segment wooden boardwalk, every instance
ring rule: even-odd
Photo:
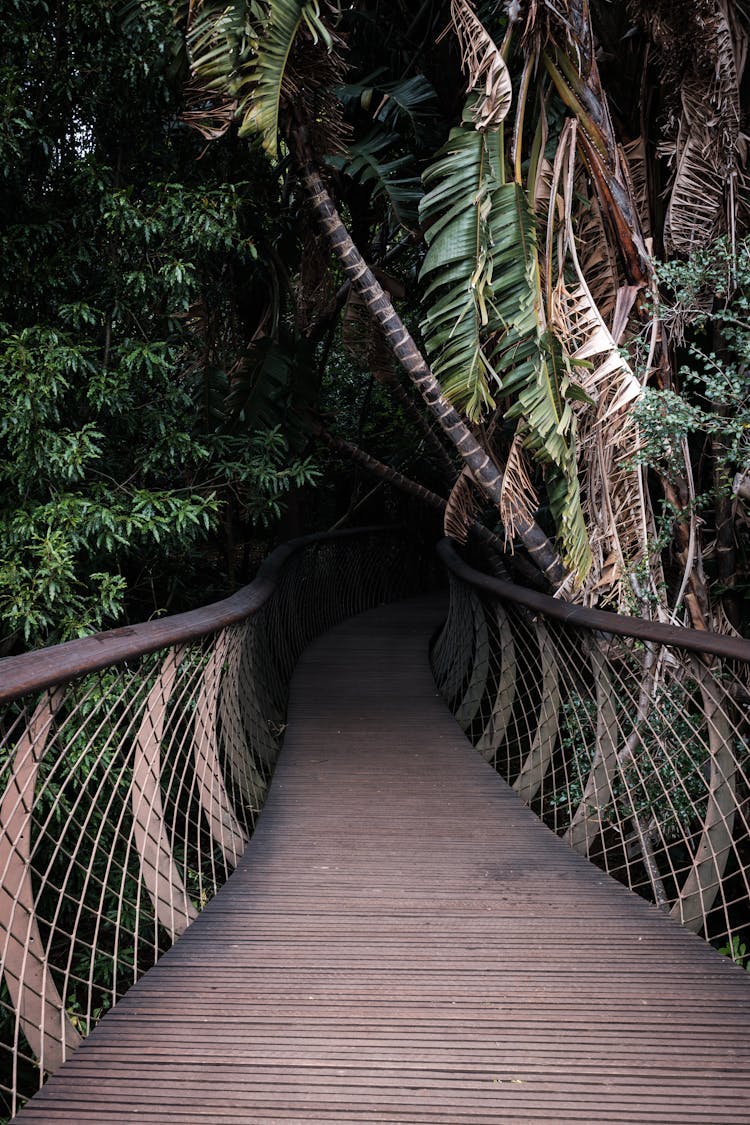
[[[436,694],[427,659],[427,640],[439,619],[437,604],[423,599],[370,612],[337,628],[308,648],[294,679],[287,736],[272,791],[249,849],[234,876],[172,950],[132,990],[17,1119],[25,1122],[272,1123],[379,1123],[461,1125],[507,1122],[747,1125],[750,1121],[750,977],[589,865],[548,832],[469,745]]]

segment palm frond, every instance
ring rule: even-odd
[[[651,237],[651,213],[648,171],[648,159],[645,139],[642,135],[623,146],[626,168],[629,176],[632,194],[638,213],[644,235],[647,239]]]
[[[611,244],[599,201],[595,193],[591,193],[588,198],[580,191],[575,221],[582,271],[593,299],[605,322],[611,323],[615,312],[619,282],[619,275],[617,257]]]
[[[375,118],[391,128],[403,122],[408,123],[411,132],[417,135],[424,124],[437,115],[438,101],[435,89],[424,75],[418,74],[402,81],[382,84],[373,90],[374,112]]]
[[[628,568],[641,561],[647,554],[647,515],[644,508],[645,496],[636,461],[640,442],[631,407],[642,393],[640,384],[614,342],[585,285],[580,283],[568,288],[561,279],[555,292],[556,328],[564,338],[574,362],[578,360],[577,375],[594,408],[582,411],[579,420],[579,466],[584,483],[584,506],[596,558],[589,580],[589,587],[609,585],[616,591]],[[608,568],[608,582],[602,583],[604,570]]]
[[[704,108],[699,105],[700,89],[691,91],[687,86],[683,92],[683,116],[675,144],[665,143],[660,146],[660,154],[666,156],[672,169],[672,184],[664,222],[664,247],[669,253],[688,254],[710,243],[719,234],[724,213],[726,178],[723,169],[717,168],[713,157],[711,139],[706,125]]]
[[[516,396],[505,417],[525,419],[524,446],[544,468],[549,505],[558,529],[561,553],[567,566],[583,581],[592,561],[581,505],[575,454],[575,421],[572,403],[585,396],[571,376],[571,365],[558,339],[544,326],[535,223],[525,193],[517,183],[502,184],[493,198],[493,231],[498,248],[493,260],[501,283],[495,286],[494,303],[505,329],[497,338],[490,357],[504,393]]]
[[[738,18],[735,5],[724,0],[698,0],[692,5],[648,4],[643,0],[632,0],[632,9],[653,42],[665,92],[664,137],[659,152],[668,158],[673,176],[665,223],[665,248],[670,252],[685,254],[707,244],[723,230],[733,231],[737,203],[735,187],[743,174],[746,140],[741,131],[741,91],[747,55],[747,35]]]
[[[466,543],[469,531],[476,520],[479,506],[474,484],[469,470],[465,468],[459,475],[452,488],[446,505],[444,517],[444,534],[463,544]]]
[[[330,50],[333,40],[321,17],[318,0],[206,0],[189,8],[187,38],[193,89],[209,98],[205,118],[201,118],[199,104],[191,105],[187,120],[206,135],[215,135],[223,116],[217,124],[217,105],[224,115],[231,104],[240,122],[240,135],[257,134],[269,155],[274,158],[278,155],[279,107],[284,94],[291,99],[298,91],[288,69],[289,58],[301,27],[312,42]]]
[[[576,169],[576,141],[578,126],[572,119],[562,131],[555,164],[557,172],[552,190],[560,193],[557,269],[557,278],[548,296],[551,324],[573,366],[573,376],[587,397],[587,404],[576,409],[578,417],[578,468],[583,487],[583,508],[590,534],[593,562],[584,590],[584,596],[603,591],[621,600],[626,569],[646,557],[646,516],[640,471],[632,465],[638,451],[638,432],[632,417],[631,406],[641,395],[641,386],[614,340],[586,282],[573,231],[573,216],[576,184],[581,178]]]
[[[498,389],[515,400],[506,417],[525,419],[524,445],[545,468],[548,499],[558,529],[564,562],[583,579],[591,559],[581,508],[575,458],[575,424],[571,403],[582,394],[570,376],[570,365],[558,343],[545,329],[534,219],[522,187],[515,183],[503,183],[502,134],[484,134],[466,126],[454,129],[437,163],[424,174],[427,193],[420,212],[429,249],[420,274],[426,285],[425,297],[433,301],[422,327],[430,360],[447,396],[474,420],[480,419]]]
[[[720,234],[725,214],[725,202],[731,168],[726,166],[715,140],[715,122],[711,107],[703,102],[705,91],[700,85],[692,86],[686,85],[683,94],[683,115],[678,138],[674,147],[667,145],[660,148],[661,153],[672,157],[673,179],[664,225],[665,248],[671,253],[687,254],[709,244]]]
[[[539,506],[538,497],[530,476],[524,451],[524,425],[522,421],[518,426],[509,450],[503,476],[502,496],[499,511],[505,534],[506,547],[511,547],[518,525],[527,525],[533,521]]]
[[[512,99],[511,79],[501,53],[479,19],[470,0],[451,0],[452,25],[459,41],[462,53],[462,65],[468,77],[469,91],[476,91],[479,95],[471,108],[476,128],[482,131],[498,129],[509,111]]]
[[[488,385],[494,374],[485,354],[484,341],[496,325],[493,313],[493,238],[489,223],[493,193],[498,185],[485,135],[470,127],[454,127],[436,162],[422,175],[427,192],[420,206],[420,218],[428,248],[419,279],[426,283],[425,299],[432,302],[422,327],[429,359],[447,397],[476,422],[494,402]]]
[[[418,204],[423,194],[420,182],[414,175],[402,175],[414,165],[411,156],[389,156],[399,140],[395,134],[374,129],[365,139],[349,144],[346,157],[329,157],[327,161],[355,180],[373,185],[375,197],[381,196],[385,198],[396,220],[401,226],[410,229],[416,225]]]
[[[578,364],[576,379],[599,408],[599,417],[604,420],[626,408],[641,395],[641,386],[625,358],[616,345],[587,287],[580,283],[570,289],[559,283],[555,294],[558,311],[557,328],[563,328],[566,347],[574,364]]]
[[[305,16],[318,9],[315,2],[302,3],[298,0],[271,0],[263,35],[258,43],[256,51],[239,78],[238,86],[240,135],[258,134],[266,151],[273,159],[277,154],[279,110],[288,59],[298,32]]]

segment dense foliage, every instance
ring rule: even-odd
[[[734,582],[744,547],[744,520],[736,505],[744,482],[744,446],[720,425],[744,398],[741,328],[747,291],[741,236],[747,219],[742,95],[747,39],[746,17],[740,6],[715,0],[694,5],[506,4],[445,0],[411,12],[397,1],[370,0],[346,8],[292,0],[234,6],[207,0],[199,7],[175,6],[185,25],[192,121],[210,140],[226,133],[234,119],[285,175],[291,198],[308,196],[353,291],[343,308],[342,339],[346,345],[352,319],[359,325],[359,360],[382,385],[395,385],[383,353],[393,350],[492,505],[507,536],[517,535],[546,573],[568,596],[716,628],[736,628],[742,616]],[[326,309],[320,243],[304,248],[295,295],[298,307]],[[460,535],[480,511],[462,477],[447,496],[447,526]],[[385,296],[412,327],[408,340],[383,305]],[[681,310],[678,290],[689,277],[697,304]],[[369,261],[384,295],[362,271]],[[430,383],[425,358],[441,384]],[[556,565],[545,532],[560,554]]]
[[[162,613],[222,585],[205,574],[221,554],[236,579],[236,545],[278,512],[281,497],[315,478],[312,450],[331,487],[304,511],[308,527],[367,510],[365,472],[410,491],[420,482],[458,536],[477,518],[517,544],[510,565],[530,574],[525,548],[567,597],[723,629],[745,627],[747,304],[742,88],[747,30],[742,8],[719,0],[692,5],[512,4],[435,0],[414,11],[402,0],[368,0],[346,7],[309,0],[205,0],[200,4],[151,0],[49,5],[14,1],[3,70],[7,109],[0,136],[4,225],[0,280],[3,479],[0,602],[6,648],[87,630],[122,614]],[[427,409],[396,361],[383,317],[324,241],[311,184],[319,171],[331,206],[411,335],[405,371],[421,388],[427,360],[438,379]],[[460,475],[461,458],[486,467],[479,492]]]
[[[0,263],[0,626],[5,648],[75,636],[128,613],[138,618],[191,603],[223,588],[205,556],[221,529],[224,538],[277,516],[284,493],[312,477],[309,460],[290,457],[285,435],[278,429],[256,428],[248,435],[230,424],[225,405],[232,369],[247,347],[256,322],[247,320],[246,305],[267,282],[258,249],[271,240],[277,212],[256,194],[264,176],[243,153],[240,161],[229,144],[199,165],[201,141],[177,121],[183,79],[173,65],[177,41],[166,3],[50,5],[17,2],[5,48],[2,79],[7,101],[0,138],[0,209],[4,217]]]

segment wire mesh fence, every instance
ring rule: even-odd
[[[256,582],[231,599],[199,611],[0,662],[0,860],[0,1119],[7,1119],[64,1060],[101,1017],[183,932],[237,866],[263,802],[284,731],[287,686],[297,657],[313,637],[349,615],[414,590],[416,561],[400,531],[372,529],[330,535],[281,547],[264,565]]]
[[[576,608],[486,577],[465,564],[447,540],[440,549],[451,576],[450,614],[433,650],[434,669],[441,692],[472,742],[538,816],[573,848],[750,970],[750,643]]]

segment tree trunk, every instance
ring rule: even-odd
[[[328,431],[319,423],[313,423],[313,429],[317,436],[332,449],[348,457],[385,483],[388,483],[437,511],[444,513],[448,502],[442,497],[378,460],[359,447]],[[470,531],[487,547],[500,556],[504,556],[504,545],[502,539],[478,521],[471,526]],[[490,559],[490,564],[496,576],[509,581],[509,575],[503,566],[501,574]],[[527,562],[526,566],[532,573],[523,575],[527,580],[539,582],[539,578]],[[523,570],[522,560],[517,557],[518,569]]]
[[[304,142],[297,133],[295,137],[302,167],[302,176],[310,195],[312,206],[330,247],[338,259],[346,276],[382,331],[386,341],[470,471],[473,478],[495,506],[499,508],[502,490],[502,474],[486,451],[482,448],[456,410],[444,397],[439,384],[389,299],[357,249],[342,222],[319,173],[305,149]],[[536,522],[517,523],[518,532],[534,562],[554,587],[559,586],[567,574],[552,544]]]

